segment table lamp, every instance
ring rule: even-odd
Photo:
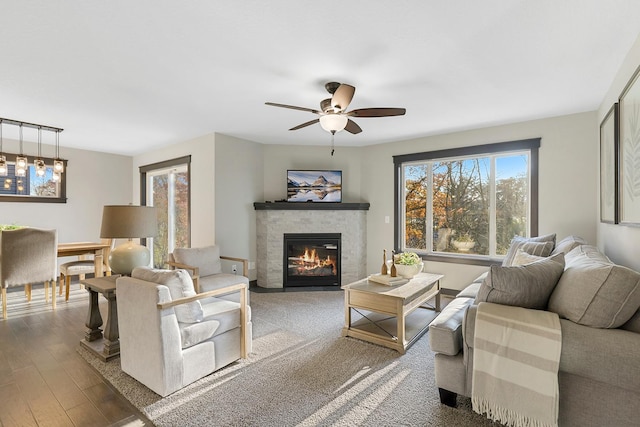
[[[148,248],[132,241],[133,238],[145,238],[157,236],[157,214],[156,207],[127,205],[104,205],[100,238],[126,238],[128,241],[114,248],[110,253],[109,260],[111,270],[115,273],[123,275],[130,275],[132,270],[136,267],[149,265],[150,255]]]

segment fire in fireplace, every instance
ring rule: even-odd
[[[284,234],[284,287],[301,286],[340,286],[340,268],[341,254],[340,249],[341,233],[320,233],[290,234]]]

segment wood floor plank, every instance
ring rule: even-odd
[[[87,402],[81,405],[75,407],[66,412],[75,426],[88,427],[101,427],[110,426],[112,423],[103,416],[88,399]]]
[[[4,427],[23,426],[27,427],[32,426],[37,426],[36,421],[26,400],[22,398],[20,391],[15,383],[11,383],[0,386],[0,424]]]
[[[113,422],[129,417],[133,413],[130,406],[124,404],[124,403],[113,390],[104,383],[100,383],[85,390],[84,391],[87,396],[103,415],[109,420]]]
[[[57,366],[52,369],[40,371],[45,381],[60,404],[65,410],[68,410],[75,407],[90,402],[87,397],[68,374],[61,366]]]
[[[59,301],[55,311],[43,301],[43,288],[34,287],[33,299],[31,303],[24,301],[23,294],[17,293],[11,297],[8,320],[0,320],[0,427],[27,426],[143,426],[152,424],[106,382],[76,351],[86,331],[85,322],[88,309],[88,299],[86,290],[73,290],[68,302]],[[107,303],[100,300],[101,315],[106,318]]]
[[[33,415],[40,427],[73,427],[73,424],[67,413],[51,393],[43,395],[29,401],[30,408]]]

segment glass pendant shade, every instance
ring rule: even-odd
[[[54,170],[52,175],[52,179],[55,183],[56,182],[60,181],[61,177],[61,173]]]
[[[22,177],[26,176],[27,167],[27,163],[28,161],[26,156],[17,156],[16,158],[15,171],[15,175],[18,176]]]
[[[40,159],[36,159],[34,162],[35,167],[37,176],[42,177],[45,175],[46,171],[46,166],[44,160]]]
[[[2,155],[0,155],[0,176],[7,176],[8,171],[8,167],[6,161],[6,156]]]
[[[320,121],[321,127],[325,130],[329,132],[338,132],[343,130],[347,124],[348,120],[346,116],[339,114],[327,114],[320,117]]]
[[[55,159],[53,163],[53,168],[55,173],[56,172],[60,173],[64,172],[64,163],[62,160],[56,159]]]

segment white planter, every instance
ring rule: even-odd
[[[413,265],[409,265],[395,264],[398,276],[410,279],[422,271],[424,263]]]
[[[476,243],[472,241],[464,241],[464,242],[453,240],[452,243],[453,245],[458,251],[463,252],[467,252],[473,248],[474,247]]]

